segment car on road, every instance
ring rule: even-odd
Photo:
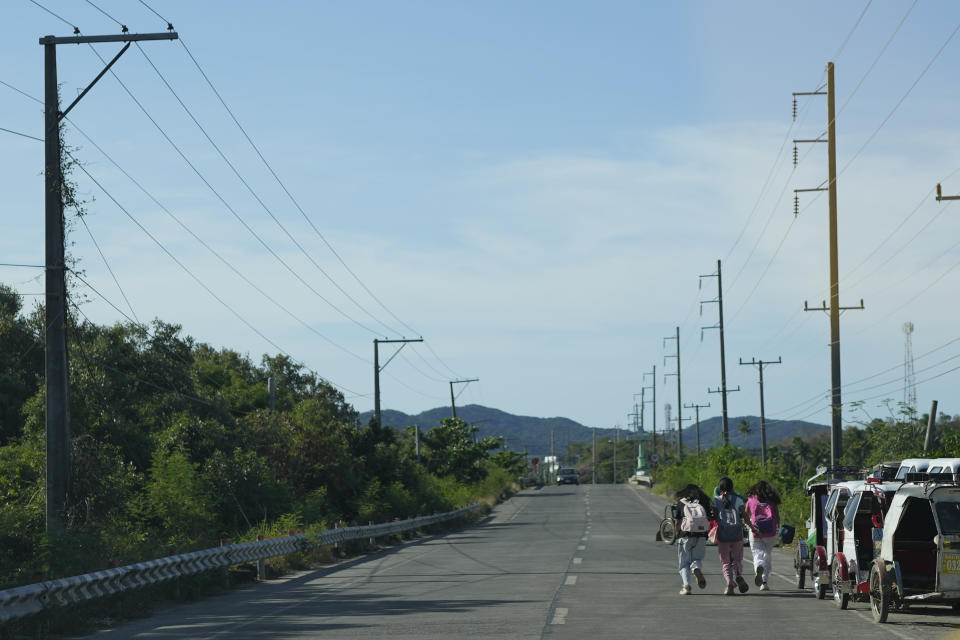
[[[557,485],[566,484],[574,484],[579,485],[579,481],[580,477],[578,472],[573,468],[559,468],[557,472],[556,481]]]

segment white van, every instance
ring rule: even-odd
[[[914,459],[906,459],[902,461],[896,475],[896,479],[903,480],[907,473],[918,473],[927,471],[931,461],[929,458],[916,458]]]

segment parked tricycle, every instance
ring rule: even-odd
[[[834,551],[830,554],[829,573],[834,602],[844,610],[851,599],[866,602],[869,598],[869,580],[872,563],[880,554],[880,545],[884,529],[884,520],[895,494],[902,487],[902,482],[894,480],[885,482],[878,478],[869,478],[864,482],[850,488],[850,495],[843,509],[842,516],[834,521],[836,526],[831,528],[829,544]]]
[[[868,590],[873,619],[879,623],[885,622],[890,608],[902,608],[914,603],[951,605],[955,610],[960,609],[960,490],[954,474],[911,474],[906,474],[904,483],[895,493],[887,514],[878,556],[870,565]]]

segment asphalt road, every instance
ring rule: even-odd
[[[960,637],[960,618],[944,607],[915,607],[908,613],[891,613],[888,625],[873,624],[867,603],[852,603],[846,611],[794,588],[792,561],[786,552],[776,555],[771,592],[760,592],[752,585],[749,593],[732,597],[721,595],[723,583],[715,547],[708,547],[706,562],[707,588],[680,597],[676,549],[653,540],[665,502],[641,487],[601,485],[556,487],[525,491],[496,508],[487,521],[450,534],[417,541],[330,567],[260,584],[192,604],[168,608],[151,617],[94,635],[112,638],[334,638],[361,639],[542,638],[557,639],[656,638],[841,638],[918,639]],[[744,573],[752,574],[747,548]]]

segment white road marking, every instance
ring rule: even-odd
[[[577,580],[577,576],[575,575],[571,575],[566,577],[565,585],[572,586],[576,584]]]
[[[574,557],[573,559],[573,563],[577,565],[582,564],[583,558],[581,557]]]
[[[586,546],[584,545],[578,545],[577,549],[581,551],[586,550]]]
[[[553,619],[551,624],[565,624],[568,612],[568,608],[561,608],[559,607],[555,610]]]

